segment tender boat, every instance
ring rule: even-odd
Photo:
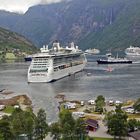
[[[97,63],[100,64],[119,64],[117,63],[122,64],[131,64],[132,62],[132,60],[128,60],[127,58],[118,58],[118,56],[115,58],[114,56],[113,58],[111,54],[107,54],[107,58],[105,59],[101,59],[97,60]]]
[[[29,55],[23,58],[25,59],[23,60],[28,61],[32,61],[32,55]]]

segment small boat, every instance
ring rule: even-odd
[[[113,70],[113,68],[109,67],[105,70],[108,72],[112,72]]]
[[[127,58],[118,58],[118,56],[115,58],[114,56],[113,58],[111,54],[107,54],[107,58],[105,59],[101,59],[97,60],[97,63],[100,64],[131,64],[132,62],[132,60],[128,60]]]
[[[23,60],[28,61],[32,61],[32,55],[29,55],[23,58],[25,59]]]

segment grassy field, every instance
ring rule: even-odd
[[[5,58],[6,59],[16,59],[16,56],[12,53],[6,53]]]
[[[15,110],[13,106],[6,106],[6,108],[2,111],[5,113],[9,113],[10,114]]]
[[[131,119],[133,119],[140,118],[140,114],[139,113],[137,114],[128,114],[128,118]]]

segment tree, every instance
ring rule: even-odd
[[[108,132],[112,135],[113,135],[115,140],[116,136],[118,136],[120,140],[122,136],[126,136],[127,134],[127,117],[126,113],[121,110],[121,106],[117,106],[115,111],[109,112],[107,115],[107,120]]]
[[[78,140],[83,139],[84,139],[87,133],[86,132],[86,128],[84,120],[80,118],[78,118],[75,122],[75,128],[74,129],[76,137]]]
[[[65,140],[77,140],[84,139],[86,135],[86,132],[85,123],[83,119],[79,118],[75,120],[72,116],[71,112],[67,109],[64,109],[60,112],[59,117],[59,123],[56,124],[58,125],[53,126],[56,128],[53,130],[56,130],[57,134],[59,137],[62,136],[62,139]]]
[[[14,138],[13,139],[13,134],[11,128],[10,127],[10,123],[7,121],[2,119],[1,121],[0,119],[0,139],[3,140],[13,140]]]
[[[34,128],[34,122],[35,116],[32,112],[24,111],[20,109],[16,109],[12,114],[10,118],[11,119],[10,123],[11,121],[12,130],[15,136],[16,137],[17,137],[22,134],[26,134],[29,138],[30,139],[31,139]]]
[[[35,123],[35,130],[34,135],[36,139],[37,140],[43,140],[46,136],[48,132],[48,125],[46,121],[46,114],[44,110],[42,109],[40,109],[37,114],[37,115]]]
[[[135,103],[133,106],[135,110],[136,111],[140,111],[140,97]]]
[[[58,140],[60,139],[61,135],[61,128],[59,123],[57,122],[55,123],[53,123],[50,127],[51,136],[53,136],[53,139]]]
[[[104,105],[105,101],[105,98],[101,95],[97,96],[97,99],[95,100],[96,104],[98,101],[102,101]]]
[[[60,125],[62,129],[62,136],[64,140],[66,139],[66,140],[70,138],[71,139],[73,139],[74,135],[75,120],[74,119],[72,116],[71,112],[69,110],[65,109],[64,109],[60,112],[59,116],[60,120],[59,118]]]
[[[101,95],[99,95],[95,101],[96,104],[95,109],[96,112],[103,113],[103,107],[105,104],[105,98]]]
[[[135,131],[135,129],[136,129],[138,125],[138,121],[135,119],[132,119],[128,120],[128,131],[131,132]]]

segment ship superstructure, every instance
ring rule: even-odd
[[[125,51],[126,55],[133,56],[140,56],[140,47],[138,47],[130,46],[130,47],[125,49]]]
[[[43,48],[41,48],[41,53],[40,53],[33,55],[31,64],[30,65],[28,71],[28,82],[49,82],[57,80],[64,77],[75,73],[80,71],[84,68],[87,61],[83,51],[79,50],[78,47],[79,46],[74,46],[74,43],[71,43],[70,46],[64,47],[66,48],[60,47],[60,46],[59,42],[54,42],[52,48],[48,50],[48,46],[43,46]]]
[[[120,58],[119,59],[118,54],[116,58],[111,56],[113,55],[110,53],[108,55],[107,53],[107,58],[105,59],[101,59],[97,60],[97,63],[100,64],[131,64],[132,62],[132,60],[128,60],[127,58]]]

